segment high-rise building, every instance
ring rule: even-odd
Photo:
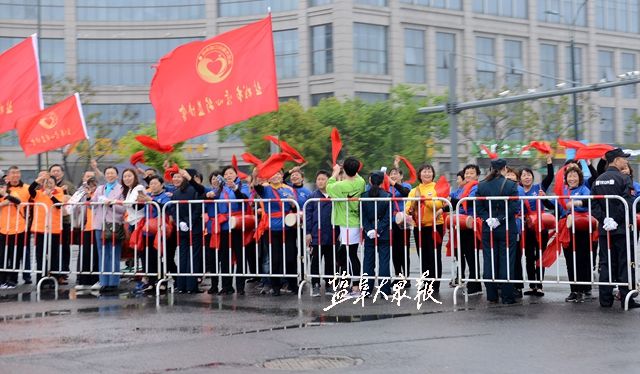
[[[163,55],[179,44],[208,37],[259,19],[272,10],[279,92],[281,100],[296,99],[305,106],[315,105],[324,97],[359,97],[367,101],[385,100],[392,86],[402,83],[415,84],[433,93],[443,93],[448,89],[451,52],[456,55],[458,93],[468,93],[477,85],[496,90],[506,87],[543,90],[553,89],[561,82],[571,84],[572,66],[577,84],[616,80],[618,74],[638,70],[638,55],[640,51],[640,0],[500,0],[109,0],[0,0],[0,51],[5,49],[36,30],[40,29],[42,74],[55,78],[68,76],[78,80],[89,78],[96,92],[85,109],[87,113],[100,112],[106,122],[121,123],[113,127],[112,137],[117,137],[141,122],[153,121],[154,113],[148,98],[149,83],[153,75],[152,65]],[[636,86],[625,86],[589,95],[590,116],[580,109],[581,137],[594,142],[638,143],[636,111],[640,103]],[[218,144],[216,134],[190,140],[189,159],[225,162],[243,146],[237,138]],[[15,137],[6,135],[0,141],[3,162],[14,162],[35,171],[35,157],[26,161],[20,156]],[[136,114],[127,121],[115,121],[125,111]]]

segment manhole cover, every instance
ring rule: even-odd
[[[263,363],[263,367],[268,369],[285,370],[315,370],[328,369],[345,368],[358,365],[360,365],[364,360],[343,356],[306,356],[302,357],[281,358],[269,360]]]

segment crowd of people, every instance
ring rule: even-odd
[[[433,293],[439,293],[444,246],[460,262],[458,277],[468,280],[464,285],[468,296],[483,294],[482,279],[500,279],[504,283],[484,282],[487,300],[511,304],[524,295],[542,298],[546,254],[554,250],[549,242],[555,234],[565,255],[568,278],[572,283],[566,302],[581,302],[591,298],[592,269],[599,268],[600,282],[629,282],[626,245],[625,210],[620,201],[586,200],[578,197],[592,195],[619,195],[631,205],[640,186],[632,182],[632,172],[622,149],[607,152],[595,168],[587,163],[591,176],[585,179],[580,161],[570,160],[557,172],[547,156],[547,175],[537,184],[532,168],[513,169],[502,159],[493,160],[488,174],[482,179],[479,165],[467,164],[457,175],[456,188],[443,190],[437,182],[437,170],[427,163],[418,169],[416,186],[406,183],[397,157],[392,168],[361,175],[362,163],[350,156],[331,170],[316,171],[313,192],[306,188],[304,170],[298,166],[263,179],[255,172],[241,176],[234,165],[212,172],[207,180],[198,170],[173,168],[166,164],[164,176],[154,169],[99,167],[94,161],[77,186],[67,180],[62,165],[52,165],[28,185],[22,181],[19,167],[9,167],[0,182],[0,270],[0,289],[16,288],[19,274],[28,285],[32,282],[31,262],[34,251],[36,280],[49,275],[64,286],[70,273],[77,272],[76,287],[107,293],[118,292],[121,275],[131,271],[136,275],[138,292],[152,291],[164,272],[175,276],[178,293],[200,293],[204,278],[211,278],[208,293],[221,295],[244,294],[247,282],[259,282],[263,293],[297,292],[303,265],[300,254],[309,255],[312,294],[333,293],[328,280],[344,271],[352,277],[351,295],[361,295],[359,276],[368,274],[368,289],[373,289],[376,273],[382,291],[388,295],[397,280],[411,277],[411,238],[418,252],[420,273],[432,279]],[[452,217],[471,217],[471,224],[461,224],[452,241],[445,240]],[[481,197],[502,196],[534,197],[549,195],[571,198],[497,201]],[[613,286],[600,286],[600,305],[611,306],[614,299]],[[78,247],[77,268],[70,271],[71,254]],[[629,287],[619,286],[619,293],[623,300]],[[451,286],[460,284],[459,279],[452,279]],[[554,233],[559,226],[565,235]],[[574,231],[565,229],[574,222]]]

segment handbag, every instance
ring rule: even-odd
[[[124,225],[120,223],[116,223],[106,222],[105,227],[103,233],[105,241],[110,241],[115,237],[115,241],[120,242],[124,241],[126,237],[126,233],[124,227]]]

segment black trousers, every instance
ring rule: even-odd
[[[286,274],[297,274],[296,259],[297,248],[287,245],[287,239],[283,237],[283,231],[272,231],[266,232],[262,235],[261,239],[263,247],[270,259],[271,270],[271,274],[281,274],[285,271],[284,267],[286,264]],[[276,291],[280,289],[282,281],[280,277],[271,277],[272,288]],[[288,282],[289,288],[293,290],[297,288],[297,277],[285,277],[284,279]],[[288,233],[284,230],[285,237]],[[269,254],[269,248],[271,248],[271,252]],[[268,246],[271,242],[271,247]]]
[[[587,282],[591,282],[591,271],[590,240],[590,236],[588,232],[576,231],[575,238],[571,233],[569,245],[565,248],[563,250],[566,262],[568,277],[570,281]],[[591,285],[570,285],[571,292],[585,292],[591,290]]]
[[[15,270],[19,269],[19,262],[24,250],[24,241],[25,233],[17,233],[19,234],[10,235],[0,234],[0,267],[3,268]],[[8,282],[17,283],[18,276],[18,272],[10,272],[6,271],[4,272],[0,272],[0,284]]]
[[[211,235],[209,232],[205,237],[205,245],[206,249],[205,256],[205,272],[212,274],[211,279],[211,288],[217,291],[219,283],[219,273],[221,272],[219,252],[217,249],[211,247],[210,243],[211,239]]]
[[[440,247],[441,246],[434,242],[434,238],[433,227],[425,226],[419,229],[418,227],[414,228],[414,238],[417,244],[421,262],[421,274],[427,271],[429,272],[427,278],[441,278],[442,274],[442,252]],[[440,283],[439,281],[433,281],[433,291],[439,291]],[[443,225],[437,225],[436,230],[442,238],[443,232]]]
[[[469,269],[469,279],[478,279],[478,262],[475,255],[479,255],[476,249],[481,243],[476,243],[476,238],[473,230],[464,230],[460,229],[460,243],[459,243],[461,254],[461,258],[459,258],[461,265],[461,272],[460,276],[464,277],[467,265]],[[477,281],[472,282],[471,281],[467,283],[467,292],[472,293],[477,292],[482,290],[481,283]]]
[[[599,265],[600,269],[599,276],[599,282],[605,282],[628,283],[629,279],[626,246],[626,239],[624,235],[611,235],[608,240],[607,235],[601,231],[599,237]],[[601,305],[606,306],[612,305],[614,298],[612,292],[614,286],[603,285],[599,285],[599,300]],[[622,304],[629,290],[628,286],[619,286]],[[611,277],[609,277],[609,271],[611,271]]]
[[[404,225],[399,225],[394,222],[392,226],[392,244],[391,242],[392,250],[392,261],[395,273],[394,275],[398,276],[402,274],[406,277],[410,277],[410,241],[411,229],[404,229]]]
[[[99,281],[99,274],[89,274],[99,272],[98,261],[98,255],[94,232],[90,230],[80,232],[82,235],[80,243],[80,249],[77,261],[77,268],[79,273],[77,279],[77,285],[93,285]]]
[[[218,251],[221,264],[221,272],[228,274],[232,272],[234,260],[235,258],[236,268],[235,274],[242,274],[248,272],[245,262],[243,247],[243,241],[242,230],[236,229],[230,232],[227,230],[223,230],[220,234],[220,243]],[[229,290],[233,288],[232,284],[233,276],[226,276],[222,275],[222,288],[225,290]],[[246,277],[239,275],[236,278],[236,288],[238,292],[243,291],[245,286]]]
[[[137,249],[142,250],[135,255],[139,258],[142,264],[142,271],[145,273],[158,273],[158,251],[154,244],[155,239],[155,235],[151,234],[148,236],[142,236],[142,247]],[[150,283],[154,285],[157,281],[158,277],[154,275],[149,275],[148,278]]]
[[[538,232],[527,228],[524,234],[525,247],[526,267],[527,277],[529,281],[529,287],[532,289],[542,289],[543,285],[539,282],[544,278],[545,267],[541,266],[537,266],[536,263],[545,251],[549,238],[548,230],[542,230],[540,233],[540,243],[538,240]]]
[[[71,233],[72,231],[70,223],[63,223],[61,235],[62,250],[61,261],[61,265],[60,270],[68,273],[69,269],[71,256],[71,245],[72,237]]]
[[[359,244],[351,244],[347,246],[343,244],[340,247],[337,253],[337,267],[340,274],[344,271],[346,272],[348,276],[357,277],[361,276],[361,263],[357,255]],[[359,285],[359,279],[354,278],[351,285]]]
[[[202,273],[202,252],[203,236],[201,230],[193,230],[195,231],[179,232],[179,261],[178,274]],[[198,276],[184,275],[176,276],[176,285],[179,291],[186,292],[194,292],[198,290],[198,284],[197,280]]]
[[[311,263],[312,285],[320,285],[320,278],[317,276],[320,275],[320,261],[322,257],[324,260],[324,282],[326,287],[334,275],[334,249],[333,245],[322,245],[320,246],[316,245],[312,246]]]
[[[46,275],[49,269],[48,268],[47,263],[45,263],[46,256],[44,244],[46,234],[42,233],[34,233],[37,270],[43,270],[43,273]],[[51,240],[50,247],[52,251],[51,258],[51,271],[59,271],[59,268],[54,268],[54,263],[56,266],[60,263],[58,255],[60,252],[59,248],[60,246],[60,234],[51,234]],[[42,274],[38,274],[36,278],[38,280],[42,278]]]

